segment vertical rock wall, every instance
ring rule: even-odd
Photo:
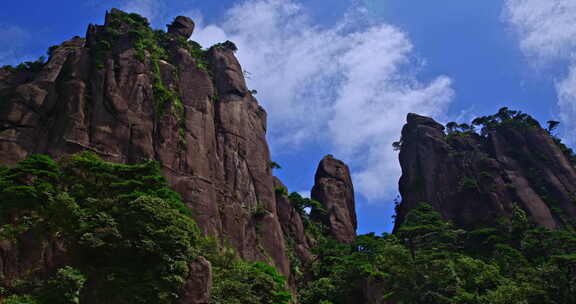
[[[549,228],[574,227],[576,215],[576,169],[553,138],[532,119],[528,117],[509,121],[489,129],[484,135],[458,132],[446,135],[443,126],[432,119],[414,114],[409,114],[402,132],[402,145],[400,153],[402,176],[399,183],[402,201],[398,208],[396,230],[408,211],[421,202],[429,202],[446,218],[465,228],[471,228],[493,224],[500,218],[511,218],[516,207],[523,209],[531,220],[540,225]]]
[[[357,222],[355,210],[355,203],[353,187],[348,166],[341,161],[336,159],[329,155],[322,159],[317,169],[315,177],[315,184],[311,192],[312,199],[321,202],[325,209],[325,213],[317,210],[312,210],[312,217],[322,222],[330,228],[330,232],[338,241],[346,243],[352,243],[356,237]]]
[[[0,164],[11,165],[32,154],[47,154],[57,158],[87,150],[95,152],[106,160],[121,163],[138,163],[148,159],[158,160],[172,187],[181,194],[185,203],[193,210],[195,218],[206,234],[218,236],[237,248],[243,258],[271,262],[285,275],[289,272],[282,231],[278,218],[266,135],[266,113],[247,89],[241,67],[230,48],[214,47],[209,50],[203,62],[180,41],[185,41],[193,31],[193,21],[180,17],[170,26],[170,33],[165,35],[165,57],[155,58],[149,49],[139,47],[141,33],[127,21],[123,12],[112,10],[107,16],[104,26],[90,25],[85,39],[76,37],[52,49],[48,62],[38,71],[16,71],[0,68]]]

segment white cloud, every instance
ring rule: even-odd
[[[570,0],[506,0],[504,16],[506,21],[513,25],[519,36],[521,49],[537,68],[555,63],[563,64],[569,67],[564,71],[566,75],[564,79],[557,81],[556,86],[558,96],[559,116],[563,123],[564,137],[569,143],[576,144],[576,122],[573,118],[576,114],[576,38],[576,1]]]
[[[570,0],[507,0],[505,8],[505,16],[510,23],[514,25],[520,37],[520,43],[523,50],[527,54],[535,57],[534,59],[549,61],[555,59],[563,59],[572,55],[576,46],[576,6],[576,1]]]
[[[558,104],[561,110],[559,114],[561,120],[565,125],[569,127],[571,132],[565,132],[565,137],[566,141],[572,144],[576,143],[576,134],[574,131],[576,126],[574,119],[576,116],[576,65],[572,65],[567,77],[563,80],[557,83],[556,87],[558,94]]]
[[[165,2],[161,0],[124,0],[119,4],[119,9],[131,13],[136,13],[148,18],[150,22],[154,22],[159,21],[159,19],[163,18],[165,9]]]
[[[311,191],[309,190],[304,190],[296,192],[302,196],[302,197],[306,198],[310,198],[311,196]]]
[[[306,148],[308,144],[326,144],[332,147],[337,156],[348,162],[353,171],[356,188],[360,194],[373,201],[393,196],[397,189],[397,183],[400,171],[396,154],[390,144],[398,138],[407,113],[414,112],[426,115],[442,115],[453,96],[450,78],[441,76],[426,84],[417,79],[417,71],[423,67],[413,53],[413,46],[407,35],[397,27],[385,24],[365,25],[361,12],[354,11],[345,16],[341,22],[331,28],[320,27],[311,21],[304,7],[291,0],[248,0],[230,9],[225,22],[217,25],[199,26],[192,38],[207,46],[228,39],[235,42],[239,48],[238,55],[244,69],[250,72],[249,87],[258,90],[258,98],[268,111],[270,139],[274,151],[294,151],[286,147]]]

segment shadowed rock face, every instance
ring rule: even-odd
[[[32,154],[47,154],[58,159],[85,150],[93,151],[106,160],[121,163],[139,163],[148,159],[157,160],[172,187],[182,195],[184,201],[193,211],[195,219],[206,234],[224,237],[237,248],[241,256],[249,260],[272,261],[283,274],[289,275],[289,263],[285,253],[283,233],[278,218],[266,135],[266,113],[247,89],[240,65],[231,50],[215,47],[206,53],[208,70],[171,35],[167,35],[166,58],[154,59],[148,50],[137,49],[136,36],[120,11],[112,10],[106,17],[105,26],[89,25],[86,38],[74,38],[51,50],[51,57],[39,72],[0,69],[0,164],[12,165]],[[169,28],[170,32],[185,38],[193,32],[193,21],[179,16]],[[159,102],[167,91],[171,92],[166,102]],[[258,209],[268,211],[263,215],[255,215]],[[160,83],[164,91],[158,89]]]
[[[356,237],[357,222],[355,208],[354,192],[349,169],[347,165],[331,156],[326,156],[321,161],[317,169],[315,177],[315,184],[311,192],[312,199],[320,201],[326,210],[325,215],[317,210],[312,210],[311,217],[321,221],[330,228],[331,234],[339,241],[346,243],[352,243]]]
[[[303,219],[295,208],[287,195],[288,191],[287,187],[277,178],[275,178],[274,183],[275,189],[279,189],[276,192],[276,196],[277,212],[287,245],[294,254],[293,258],[297,258],[302,265],[302,270],[310,269],[309,268],[314,259],[312,248],[316,245],[317,241],[313,239],[310,235],[306,233]],[[291,273],[294,275],[288,278],[290,285],[295,286],[295,273]],[[279,190],[284,189],[283,192]]]
[[[487,132],[484,136],[468,133],[445,135],[444,127],[430,118],[410,113],[402,132],[402,145],[399,157],[402,169],[402,176],[399,183],[402,201],[398,208],[396,227],[402,222],[406,213],[420,202],[429,202],[447,219],[451,220],[462,228],[473,228],[493,223],[499,218],[512,216],[515,205],[524,210],[535,223],[548,228],[559,228],[574,225],[573,220],[576,215],[576,170],[551,136],[537,124],[526,127],[514,127],[507,125],[501,125]]]

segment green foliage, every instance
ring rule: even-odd
[[[3,69],[6,69],[14,73],[25,72],[36,73],[40,71],[45,66],[46,62],[46,59],[43,55],[36,60],[34,61],[27,61],[23,63],[21,63],[15,67],[8,65],[2,66]]]
[[[86,280],[98,281],[100,288],[100,301],[108,303],[128,302],[133,303],[171,303],[188,274],[188,264],[198,253],[199,230],[190,216],[189,210],[183,205],[178,194],[168,188],[157,163],[151,161],[138,165],[124,165],[104,162],[92,153],[82,153],[71,157],[59,164],[46,156],[36,155],[21,162],[18,166],[0,171],[0,209],[3,227],[2,232],[11,226],[14,234],[33,228],[46,233],[46,238],[55,233],[64,237],[69,242],[73,261],[89,260],[90,263],[75,263],[59,270],[54,278],[45,282],[45,289],[52,290],[44,295],[52,303],[78,303],[79,291]]]
[[[212,262],[214,278],[213,303],[255,303],[288,304],[291,300],[291,294],[287,288],[285,279],[273,267],[260,263],[250,263],[240,260],[234,249],[222,246],[215,238],[201,238],[199,230],[176,192],[169,189],[157,163],[152,161],[136,165],[127,165],[104,162],[93,153],[85,152],[70,157],[58,163],[47,156],[33,155],[12,168],[0,167],[0,236],[5,240],[16,242],[22,233],[34,229],[40,239],[50,240],[55,234],[65,240],[70,256],[69,264],[59,269],[46,280],[38,280],[33,269],[28,272],[29,277],[13,281],[10,288],[2,288],[3,303],[24,304],[81,304],[86,297],[101,303],[173,303],[190,272],[188,264],[201,254]],[[84,286],[97,286],[88,290]]]
[[[91,49],[97,68],[103,68],[105,58],[109,56],[110,52],[121,33],[125,33],[133,42],[136,53],[136,58],[143,63],[148,62],[151,68],[153,77],[153,93],[156,104],[156,114],[157,118],[163,117],[168,106],[171,113],[177,117],[179,126],[180,144],[184,147],[186,143],[185,128],[185,108],[177,91],[166,86],[162,78],[160,67],[160,60],[171,62],[172,57],[168,54],[170,50],[181,47],[189,51],[196,61],[198,68],[208,71],[207,66],[206,54],[198,43],[187,40],[181,37],[174,37],[161,30],[152,30],[146,18],[134,13],[130,14],[121,11],[115,10],[110,15],[109,24],[99,36],[99,42]]]
[[[229,50],[234,52],[238,50],[237,46],[231,41],[228,40],[222,43],[218,43],[212,46],[212,48],[219,48],[225,50]]]
[[[500,221],[500,225],[469,231],[455,229],[447,222],[428,204],[422,203],[410,211],[395,235],[385,235],[378,237],[373,234],[359,236],[356,242],[349,246],[327,239],[319,243],[317,257],[307,274],[311,280],[300,283],[299,294],[300,304],[325,303],[343,304],[352,302],[363,303],[363,289],[367,281],[382,287],[383,300],[396,303],[415,304],[441,303],[460,304],[510,304],[515,303],[538,304],[574,303],[576,264],[576,233],[569,231],[549,230],[532,226],[523,210],[515,206],[512,219]]]
[[[217,264],[213,265],[215,271],[214,280],[214,285],[212,291],[212,304],[287,304],[291,302],[292,297],[286,285],[286,279],[278,273],[275,268],[260,262],[250,263],[237,259],[225,266]]]
[[[555,143],[560,149],[568,160],[573,166],[576,166],[576,153],[570,148],[563,143],[560,138],[554,137],[553,139]]]
[[[552,135],[555,130],[556,130],[560,123],[561,122],[551,120],[549,121],[547,121],[548,126],[546,130],[548,133]]]
[[[58,270],[54,278],[50,279],[47,283],[45,288],[48,294],[43,297],[43,302],[49,302],[55,304],[76,304],[80,303],[80,292],[86,282],[86,278],[80,271],[69,266],[67,266]]]
[[[110,27],[106,27],[102,33],[100,34],[98,42],[93,46],[90,49],[91,54],[94,61],[94,64],[97,69],[102,69],[104,66],[105,60],[109,55],[113,45],[119,36],[119,32],[115,29]]]
[[[475,127],[480,127],[480,135],[485,136],[491,131],[498,130],[515,129],[521,131],[533,128],[540,128],[540,124],[532,117],[520,111],[511,110],[506,107],[502,107],[496,114],[475,118],[470,125],[466,124],[458,124],[455,122],[449,122],[446,126],[449,139],[456,136],[475,133]],[[548,127],[544,130],[552,136],[553,140],[573,166],[576,166],[576,153],[553,134],[559,125],[559,121],[547,121]],[[398,146],[394,146],[395,150],[399,148],[399,141]],[[537,157],[543,157],[541,155]]]
[[[269,161],[268,166],[270,167],[268,168],[275,169],[282,169],[282,167],[277,163],[273,161]]]
[[[472,126],[480,126],[482,135],[486,135],[489,131],[501,128],[506,128],[510,127],[521,130],[527,128],[540,127],[539,123],[533,118],[527,114],[520,111],[516,111],[508,109],[507,107],[502,107],[495,115],[478,117],[472,121]]]
[[[274,188],[276,195],[283,196],[288,196],[288,193],[286,188],[281,186]]]
[[[463,190],[479,190],[479,185],[477,180],[473,178],[467,177],[463,177],[460,182],[459,185]]]
[[[304,209],[308,208],[322,214],[326,213],[324,206],[319,202],[315,200],[307,198],[302,197],[298,192],[292,192],[289,196],[289,200],[297,212],[304,218],[308,218],[308,215]]]
[[[38,304],[40,303],[37,299],[30,295],[12,295],[5,299],[2,303],[5,304]]]
[[[252,216],[258,218],[262,218],[267,215],[271,213],[263,204],[259,202],[256,207],[252,212]]]

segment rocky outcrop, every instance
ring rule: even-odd
[[[523,209],[532,221],[547,228],[557,228],[573,226],[576,215],[576,171],[568,156],[569,152],[533,119],[525,114],[519,113],[510,116],[508,112],[501,110],[500,117],[491,117],[480,135],[469,130],[453,131],[446,135],[444,126],[427,117],[409,114],[402,132],[400,159],[402,174],[399,184],[402,201],[397,210],[396,230],[408,211],[421,202],[429,202],[446,218],[464,228],[473,228],[492,224],[500,218],[511,218],[517,208]]]
[[[183,16],[177,16],[171,25],[167,25],[168,33],[181,37],[185,39],[189,39],[194,32],[195,24],[191,18]]]
[[[207,304],[211,303],[212,275],[212,268],[210,262],[203,257],[199,257],[190,264],[190,274],[188,279],[184,285],[177,301],[178,304]]]
[[[329,155],[322,159],[317,169],[315,176],[315,183],[311,193],[311,197],[322,204],[325,210],[312,210],[311,217],[324,223],[330,230],[330,232],[336,240],[346,243],[352,243],[356,237],[357,222],[355,210],[355,203],[353,187],[348,166],[341,161],[334,158]]]
[[[287,187],[277,178],[274,179],[274,184],[276,191],[276,198],[277,212],[286,242],[286,247],[290,253],[289,257],[291,260],[292,267],[296,267],[299,263],[302,272],[303,270],[312,263],[314,257],[311,251],[316,241],[307,234],[304,225],[302,217],[295,208],[287,195],[288,191]],[[291,283],[294,281],[294,277],[290,277]]]
[[[47,239],[42,237],[42,233],[36,229],[31,229],[12,240],[4,238],[0,242],[0,272],[1,284],[10,290],[19,288],[15,285],[18,280],[27,279],[28,275],[33,275],[37,278],[45,279],[51,276],[53,271],[70,263],[71,259],[67,249],[65,240],[57,236],[53,236]]]
[[[283,233],[278,217],[266,135],[266,113],[247,89],[240,66],[231,49],[215,47],[205,52],[175,36],[186,38],[193,30],[193,21],[180,16],[169,27],[170,34],[161,35],[150,30],[144,18],[113,9],[107,16],[104,26],[90,25],[85,38],[74,38],[50,50],[51,57],[38,71],[0,68],[0,164],[12,165],[32,154],[47,154],[57,158],[86,150],[93,151],[106,160],[121,163],[139,163],[150,158],[158,161],[171,186],[181,194],[184,202],[192,209],[196,220],[205,233],[227,239],[244,259],[271,262],[284,274],[289,275],[289,262],[285,252]]]

